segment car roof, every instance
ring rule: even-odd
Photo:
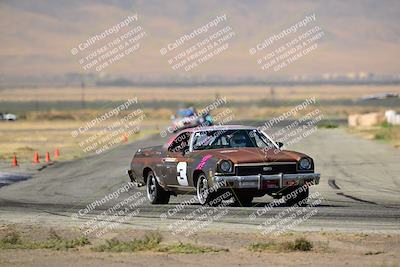
[[[237,125],[213,125],[215,126],[200,127],[196,127],[183,130],[182,132],[186,131],[189,132],[196,132],[209,131],[228,130],[252,130],[257,128],[253,126]]]

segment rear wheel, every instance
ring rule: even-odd
[[[169,192],[165,191],[158,183],[156,178],[153,172],[149,171],[147,175],[147,196],[151,204],[168,204],[170,197],[170,196]]]

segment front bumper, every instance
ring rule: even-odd
[[[281,174],[265,175],[261,175],[238,176],[213,176],[213,183],[224,184],[226,185],[222,187],[232,188],[249,189],[259,189],[257,190],[269,189],[282,188],[290,186],[301,186],[307,183],[311,185],[315,185],[319,183],[320,177],[320,173],[305,173],[285,174],[279,173]]]

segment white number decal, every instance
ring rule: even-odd
[[[188,186],[187,173],[187,162],[178,162],[177,167],[177,180],[179,184],[180,185],[184,186]]]

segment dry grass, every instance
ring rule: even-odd
[[[79,143],[96,134],[98,131],[111,124],[111,122],[101,124],[94,128],[76,137],[71,136],[71,132],[79,128],[85,123],[84,121],[64,120],[57,120],[53,121],[27,121],[5,122],[0,122],[0,160],[9,162],[14,153],[16,154],[20,163],[27,162],[32,162],[35,150],[39,153],[43,162],[46,151],[50,153],[52,160],[54,151],[57,147],[61,153],[59,160],[67,160],[81,157],[87,154],[79,145]],[[144,121],[141,125],[141,131],[128,137],[128,141],[132,141],[143,136],[157,132],[156,128],[159,127],[157,122],[152,122]]]
[[[101,252],[127,252],[148,251],[152,251],[157,250],[162,239],[161,235],[157,233],[153,233],[145,236],[144,239],[135,239],[128,241],[122,241],[115,239],[106,240],[105,243],[91,248],[92,251]]]
[[[52,121],[64,121],[68,124],[75,121],[79,124],[92,119],[107,112],[108,110],[52,110],[48,111],[34,111],[26,112],[20,119],[20,121],[27,121],[38,122],[32,125],[33,129],[41,129],[43,124],[52,124]],[[292,109],[295,106],[280,106],[272,107],[267,105],[263,106],[246,104],[242,106],[221,106],[218,108],[211,111],[211,114],[215,116],[229,109],[234,116],[235,120],[265,120],[277,116],[279,116]],[[347,118],[348,114],[360,113],[379,112],[383,113],[387,108],[383,107],[354,106],[338,105],[333,105],[325,106],[317,103],[316,105],[310,106],[306,109],[300,110],[295,117],[299,118],[307,113],[316,109],[319,109],[324,116],[324,118]],[[176,108],[168,108],[164,108],[142,109],[146,115],[147,120],[157,123],[169,123],[171,115],[176,114]],[[8,126],[7,127],[13,128],[13,123],[3,124]],[[128,114],[130,112],[120,112],[121,116]],[[200,109],[205,108],[202,106],[196,106]],[[0,123],[0,129],[2,124]]]
[[[380,126],[373,127],[355,128],[350,128],[349,131],[350,132],[359,136],[363,138],[380,141],[383,142],[388,143],[392,145],[397,148],[400,148],[400,126],[394,126],[388,125],[385,123]]]
[[[207,101],[215,99],[216,96],[225,97],[229,100],[241,101],[258,100],[264,98],[271,99],[271,87],[267,86],[248,86],[226,87],[222,86],[220,87],[189,87],[177,88],[169,87],[165,88],[159,87],[117,87],[95,88],[85,88],[85,99],[88,101],[125,101],[130,98],[137,96],[142,101],[164,101],[168,100],[181,101]],[[282,100],[299,100],[314,96],[319,99],[357,99],[366,94],[372,94],[382,92],[393,92],[400,93],[400,88],[397,86],[336,86],[328,85],[326,86],[308,86],[274,87],[274,98]],[[81,101],[81,88],[69,87],[71,88],[18,88],[10,90],[0,90],[0,100],[5,101]]]
[[[310,251],[313,247],[312,243],[308,240],[304,238],[298,238],[293,241],[277,242],[264,242],[254,243],[249,246],[249,250],[254,252],[271,251],[289,252],[292,251]]]
[[[70,266],[72,258],[76,266],[85,266],[97,261],[105,262],[109,265],[121,265],[121,260],[125,262],[124,266],[157,266],[161,264],[179,266],[186,266],[191,262],[196,262],[201,258],[203,264],[214,266],[237,265],[248,266],[250,261],[254,266],[265,266],[265,262],[271,262],[276,265],[285,266],[302,263],[308,266],[320,266],[339,265],[343,261],[349,266],[382,266],[393,267],[398,266],[399,258],[400,238],[398,234],[369,233],[327,232],[288,232],[283,235],[272,237],[266,237],[257,232],[250,231],[229,232],[223,229],[208,231],[204,231],[200,234],[190,237],[174,236],[168,231],[158,231],[121,225],[107,235],[115,240],[107,245],[106,239],[88,235],[89,244],[69,249],[71,243],[65,243],[59,247],[63,252],[53,251],[55,246],[45,246],[41,249],[35,249],[31,246],[18,250],[4,249],[0,251],[0,262],[7,266],[14,264],[20,266],[32,265],[45,266],[63,265]],[[82,234],[79,228],[72,226],[70,221],[64,219],[62,224],[56,228],[57,233],[51,234],[51,228],[45,224],[0,224],[0,240],[3,239],[7,245],[12,244],[48,244],[48,240],[78,240]],[[17,233],[17,238],[9,233],[13,231]],[[74,244],[82,244],[87,242],[75,242]],[[255,249],[251,249],[252,243]]]
[[[105,240],[105,243],[92,247],[91,250],[97,252],[131,252],[146,251],[163,252],[170,253],[191,254],[214,253],[212,252],[229,251],[226,249],[216,248],[208,246],[200,246],[188,243],[177,243],[166,245],[160,244],[162,240],[162,236],[157,232],[148,234],[142,239],[135,239],[128,241],[123,241],[116,239]]]
[[[82,236],[77,238],[72,239],[68,239],[61,236],[51,229],[46,240],[38,241],[25,240],[21,238],[19,232],[12,230],[5,234],[0,240],[0,250],[9,249],[41,249],[62,250],[66,250],[84,246],[90,244],[89,240],[85,237]]]

